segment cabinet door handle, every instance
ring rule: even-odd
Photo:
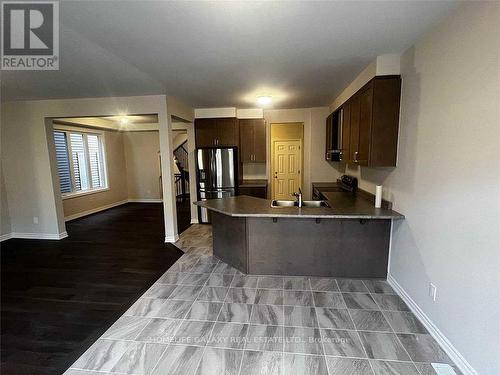
[[[358,154],[358,151],[355,151],[354,154],[354,162],[358,163],[356,162],[358,162],[357,158]]]

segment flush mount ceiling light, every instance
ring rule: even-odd
[[[128,117],[126,116],[121,116],[119,120],[119,122],[123,125],[127,125],[129,122],[130,121]]]
[[[270,96],[258,96],[257,99],[257,103],[260,105],[269,105],[272,101],[272,97]]]

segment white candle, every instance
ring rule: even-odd
[[[382,187],[381,185],[377,185],[376,187],[375,202],[375,207],[377,208],[381,208],[382,198]]]

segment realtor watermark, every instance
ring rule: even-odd
[[[1,2],[1,57],[0,69],[5,70],[59,70],[59,1],[19,1],[7,0]]]

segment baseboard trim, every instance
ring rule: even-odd
[[[27,239],[50,240],[60,240],[69,236],[65,230],[64,232],[56,234],[48,233],[29,233],[13,232],[7,235],[2,236],[2,241],[4,240],[3,237],[8,237],[4,239],[7,239],[11,238],[22,239]]]
[[[65,217],[65,221],[69,221],[86,216],[105,210],[125,204],[129,202],[129,199],[102,206],[89,210],[84,211],[71,215]]]
[[[6,233],[8,234],[1,235],[0,238],[0,242],[2,242],[9,239],[13,238],[13,233]]]
[[[410,296],[391,274],[388,274],[387,281],[408,306],[415,315],[422,323],[432,336],[440,345],[464,375],[479,375],[474,369],[448,339]]]
[[[128,199],[128,202],[131,203],[162,203],[163,201],[162,199],[158,198],[146,198],[142,199]]]
[[[190,223],[193,224],[198,224],[199,222],[199,220],[197,219],[191,219]]]
[[[179,235],[177,234],[174,236],[165,236],[165,243],[174,243],[178,241],[179,239]]]

